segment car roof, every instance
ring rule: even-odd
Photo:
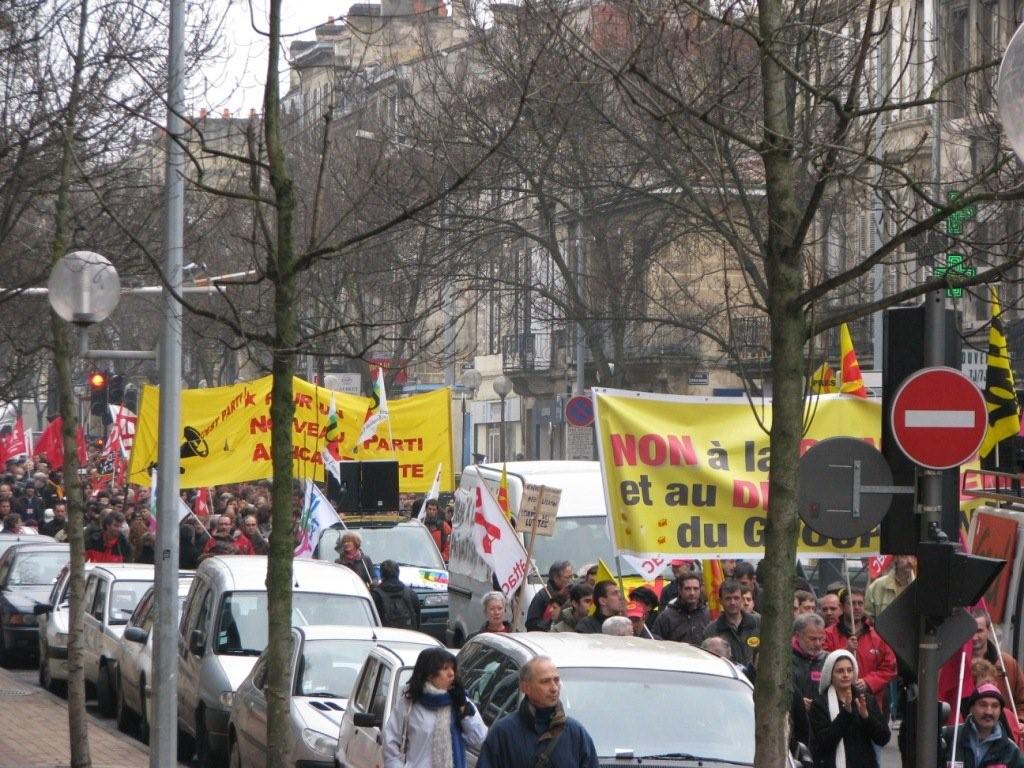
[[[101,564],[96,564],[92,571],[97,572],[105,572],[111,576],[114,580],[137,580],[152,581],[155,577],[155,567],[151,564],[103,563]]]
[[[197,574],[210,572],[213,577],[219,580],[225,590],[265,590],[268,558],[264,555],[227,555],[208,558],[198,565]],[[297,559],[292,562],[292,580],[293,592],[323,592],[326,584],[332,587],[331,591],[337,591],[338,582],[346,582],[347,592],[365,597],[366,589],[361,579],[348,567],[321,560]]]
[[[559,669],[599,667],[606,668],[645,669],[688,672],[738,678],[740,674],[733,664],[722,658],[685,643],[593,634],[528,632],[509,634],[490,633],[478,636],[475,641],[488,643],[525,657],[548,656]]]
[[[35,533],[16,533],[2,532],[0,535],[0,541],[23,540],[29,543],[57,543],[54,538],[46,535]]]
[[[296,629],[309,641],[333,639],[345,640],[350,639],[355,640],[362,639],[375,640],[379,643],[385,645],[390,642],[417,643],[427,647],[434,646],[443,647],[439,641],[432,637],[423,633],[406,629],[349,625],[308,625]]]
[[[379,645],[371,651],[371,655],[376,654],[388,659],[393,663],[397,660],[397,666],[404,667],[413,667],[419,655],[423,648],[415,648],[407,646],[390,647],[385,644]]]
[[[47,542],[19,542],[8,549],[15,554],[26,551],[45,552],[58,552],[60,551],[69,552],[69,545],[65,543],[61,543],[55,542],[51,543]]]

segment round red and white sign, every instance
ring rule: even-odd
[[[960,466],[974,457],[983,442],[987,427],[987,409],[983,394],[969,378],[956,369],[945,367],[932,367],[919,370],[907,378],[896,392],[891,408],[891,427],[897,445],[910,460],[923,467],[939,470]]]

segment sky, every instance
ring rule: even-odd
[[[223,46],[225,58],[203,68],[201,76],[192,84],[190,101],[195,112],[204,107],[212,112],[230,109],[233,115],[246,116],[251,108],[260,111],[267,61],[267,38],[253,30],[252,18],[264,33],[267,29],[267,0],[212,0],[226,9],[223,28]],[[300,39],[313,40],[315,26],[326,23],[329,17],[342,18],[350,5],[350,0],[283,0],[282,33],[289,36],[284,41],[285,51],[292,40]],[[287,86],[287,63],[282,59],[282,96]]]

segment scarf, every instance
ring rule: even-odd
[[[443,692],[428,683],[424,686],[424,691],[417,703],[437,713],[431,738],[431,768],[466,768],[465,757],[465,747],[460,726],[459,718],[455,716],[451,695],[447,692]]]
[[[827,690],[827,696],[830,721],[834,721],[839,714],[840,710],[840,706],[836,692],[834,687],[830,685]],[[835,768],[846,768],[846,759],[844,743],[841,738],[837,745],[835,753]]]

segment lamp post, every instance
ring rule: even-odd
[[[493,383],[493,389],[500,398],[501,404],[500,439],[501,446],[500,455],[500,460],[504,463],[506,460],[506,418],[505,403],[507,396],[513,391],[513,383],[511,379],[505,375],[501,375],[496,378]]]

